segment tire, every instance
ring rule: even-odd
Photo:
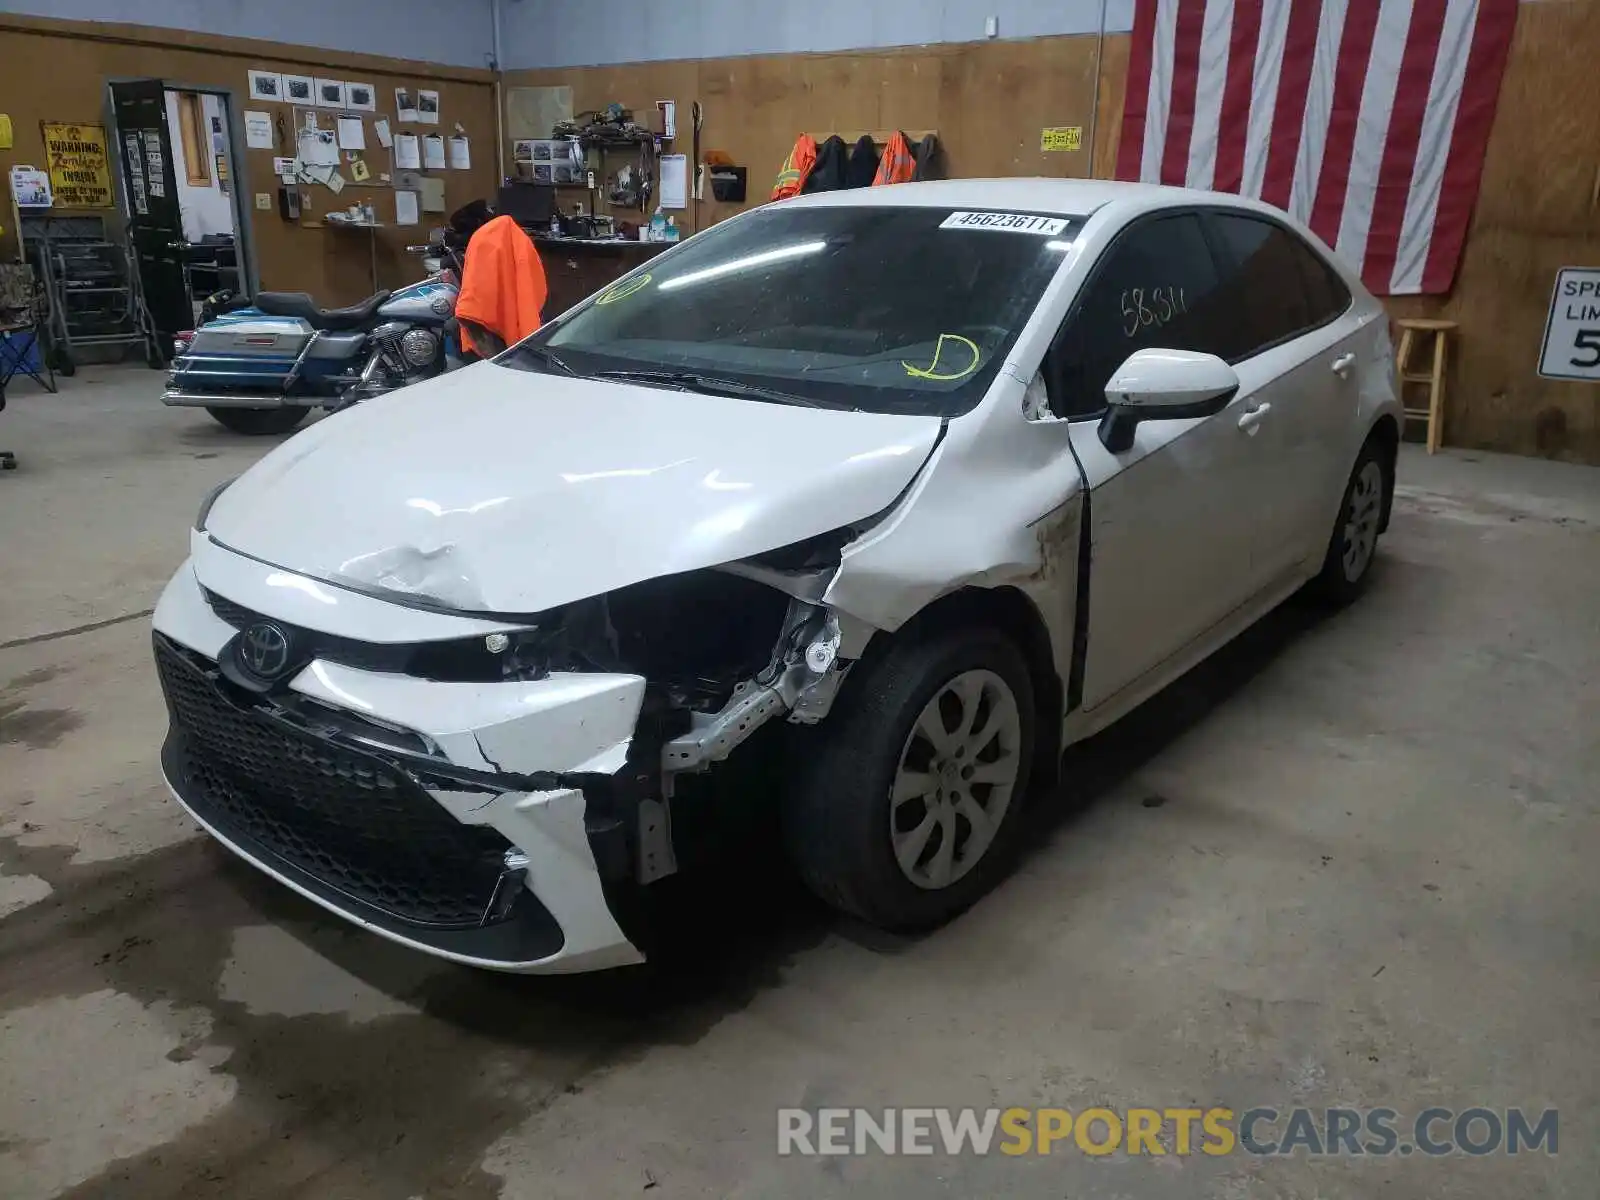
[[[784,838],[803,880],[822,901],[885,929],[908,932],[938,926],[973,904],[1007,871],[1027,787],[1034,746],[1036,712],[1029,673],[1020,650],[999,632],[986,628],[960,628],[891,646],[885,656],[859,665],[826,720],[801,741],[784,806]],[[978,698],[972,724],[978,725],[959,759],[952,754],[943,768],[920,721],[932,713],[946,732],[961,728],[962,696]],[[969,815],[975,808],[993,819],[987,847],[967,858],[981,832]],[[975,771],[1006,777],[1009,765],[1010,786],[972,778]],[[989,741],[981,738],[991,719],[998,722]],[[942,872],[939,863],[947,838],[951,849]],[[897,839],[910,868],[897,858]]]
[[[1315,598],[1330,606],[1339,607],[1349,604],[1361,594],[1369,579],[1383,517],[1385,498],[1392,490],[1392,468],[1378,443],[1369,438],[1358,456],[1344,491],[1321,571],[1312,583],[1311,591]]]
[[[233,432],[246,435],[257,436],[273,435],[286,433],[298,426],[305,418],[310,409],[299,406],[287,406],[278,408],[255,408],[209,407],[205,410],[223,426]]]

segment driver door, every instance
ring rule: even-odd
[[[1134,223],[1108,248],[1066,320],[1053,351],[1057,412],[1072,419],[1071,443],[1089,490],[1090,561],[1082,706],[1087,712],[1139,681],[1246,602],[1254,592],[1252,558],[1263,526],[1270,461],[1252,415],[1258,399],[1245,387],[1219,412],[1209,417],[1142,421],[1131,447],[1117,454],[1108,450],[1098,434],[1106,381],[1133,351],[1154,347],[1215,353],[1230,316],[1220,301],[1219,269],[1197,215],[1165,213]]]

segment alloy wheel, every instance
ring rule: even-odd
[[[954,677],[935,693],[920,713],[903,747],[890,795],[890,832],[893,852],[903,874],[917,887],[932,890],[946,888],[970,872],[989,850],[1011,802],[1021,766],[1022,720],[1015,695],[1001,676],[986,670],[969,670]]]
[[[1342,566],[1346,580],[1353,583],[1365,573],[1374,553],[1382,501],[1383,475],[1381,466],[1375,461],[1367,461],[1351,483],[1343,531]]]

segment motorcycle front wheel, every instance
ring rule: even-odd
[[[272,408],[207,407],[206,411],[218,422],[230,431],[244,435],[261,436],[287,433],[301,423],[309,412],[309,408],[298,406]]]

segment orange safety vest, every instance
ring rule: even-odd
[[[915,171],[915,162],[905,136],[896,131],[886,146],[872,185],[877,186],[912,181]]]
[[[796,142],[779,173],[770,199],[776,201],[799,194],[816,164],[817,154],[817,143],[808,135],[802,134]]]

